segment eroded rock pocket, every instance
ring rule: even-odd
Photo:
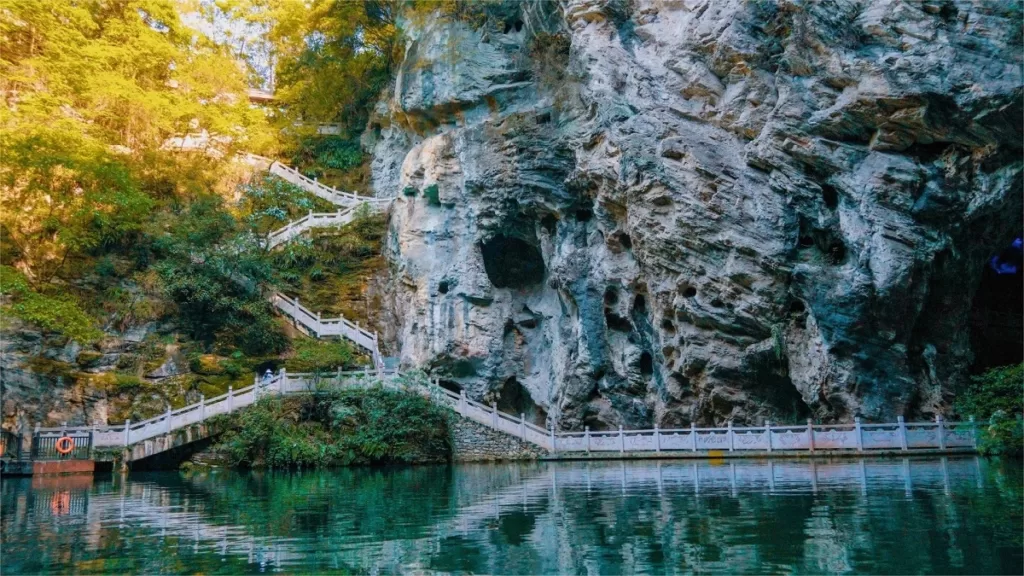
[[[518,237],[502,235],[497,235],[480,243],[486,273],[493,286],[500,288],[520,288],[542,283],[546,271],[543,257],[538,247]]]

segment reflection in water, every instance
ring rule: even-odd
[[[338,470],[294,473],[244,473],[225,471],[187,478],[175,473],[143,474],[109,480],[3,480],[1,521],[3,573],[69,572],[144,573],[172,572],[249,573],[272,571],[551,573],[715,572],[1022,573],[1022,493],[1020,468],[972,458],[923,460],[582,462]]]

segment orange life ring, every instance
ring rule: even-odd
[[[74,448],[74,441],[71,437],[63,436],[58,439],[55,444],[55,448],[58,453],[65,455],[71,452]]]

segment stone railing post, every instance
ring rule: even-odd
[[[692,453],[697,451],[697,435],[695,422],[691,422],[690,428],[691,448]]]
[[[944,421],[942,415],[936,415],[935,420],[938,439],[939,449],[941,450],[945,450],[945,430]]]
[[[620,424],[618,428],[620,448],[620,453],[624,453],[624,437],[623,428]]]
[[[498,422],[497,409],[496,402],[491,402],[491,427],[497,430],[498,426]]]
[[[659,426],[655,423],[654,432],[654,437],[655,449],[656,453],[660,453],[660,435]]]
[[[284,395],[287,391],[287,374],[286,369],[283,367],[279,369],[278,387],[278,391],[280,395]]]
[[[550,431],[550,436],[552,448],[552,453],[557,453],[556,435],[555,430],[555,424],[552,420]]]
[[[859,452],[863,452],[863,431],[861,422],[861,418],[856,416],[854,425],[855,427],[856,445]]]
[[[292,318],[293,316],[293,327],[297,327],[298,323],[298,319],[299,313],[301,309],[300,301],[297,295],[294,300]]]
[[[727,434],[728,448],[729,452],[734,452],[734,440],[733,421],[729,420],[727,423]]]
[[[130,442],[130,431],[131,419],[127,419],[125,424],[124,435],[124,446],[128,446]]]
[[[905,421],[903,416],[897,416],[898,424],[898,434],[900,442],[900,446],[903,451],[908,450],[908,446],[907,442]]]
[[[466,400],[466,395],[465,390],[460,390],[460,394],[458,404],[458,414],[465,416],[467,403]]]
[[[254,401],[257,401],[259,399],[260,389],[260,381],[259,374],[257,373],[254,375],[253,392]]]
[[[316,334],[317,338],[319,338],[322,331],[322,324],[321,313],[319,310],[317,313],[316,320],[317,324],[316,325]]]
[[[972,445],[973,448],[977,449],[978,445],[977,431],[977,427],[974,415],[969,417],[969,422],[971,435]]]
[[[234,402],[233,393],[233,387],[229,385],[227,396],[228,412],[229,414],[233,412],[233,406]]]
[[[585,429],[584,433],[585,443],[586,450],[589,455],[590,451],[590,435],[589,426],[586,426]]]
[[[205,395],[201,394],[199,403],[200,417],[200,422],[204,422],[206,417],[205,402]]]
[[[525,425],[525,416],[522,412],[520,415],[519,430],[519,437],[524,440],[526,436]]]
[[[166,426],[165,430],[168,435],[171,431],[172,427],[172,420],[171,407],[168,403],[165,415]]]
[[[807,418],[807,431],[809,447],[810,452],[813,453],[815,452],[815,447],[813,426],[813,422],[811,418]]]
[[[771,426],[770,421],[766,420],[765,423],[765,427],[767,438],[767,451],[772,453],[773,448],[772,443]]]

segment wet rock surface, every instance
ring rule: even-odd
[[[386,248],[394,273],[386,300],[403,366],[422,366],[475,399],[500,402],[511,378],[517,383],[517,402],[565,429],[702,425],[772,421],[883,419],[943,412],[974,359],[967,322],[986,260],[1022,229],[1022,100],[1020,12],[994,3],[877,1],[775,2],[684,0],[569,0],[520,3],[513,25],[485,26],[431,20],[413,29],[392,93],[378,105],[365,143],[373,149],[373,181],[377,195],[395,196]]]

